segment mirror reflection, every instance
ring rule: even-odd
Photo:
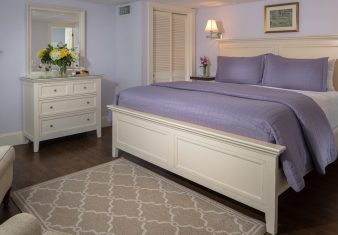
[[[68,49],[70,49],[74,48],[74,40],[75,36],[74,35],[75,27],[69,26],[54,26],[56,27],[51,27],[51,37],[50,44],[55,47],[59,44],[66,44]]]
[[[43,8],[38,8],[30,7],[30,41],[30,56],[29,60],[30,64],[30,71],[27,73],[41,72],[45,69],[41,62],[40,58],[38,57],[39,51],[46,48],[49,44],[56,48],[59,45],[65,45],[69,50],[73,50],[80,54],[81,58],[84,56],[83,39],[84,32],[82,32],[84,21],[81,14],[85,14],[82,11],[66,10]],[[81,65],[80,57],[79,59],[71,65],[77,67]],[[57,69],[52,67],[52,70]]]

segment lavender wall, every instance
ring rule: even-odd
[[[215,74],[216,68],[216,61],[218,50],[218,46],[216,41],[205,38],[206,34],[204,31],[205,25],[208,19],[214,19],[222,21],[225,31],[224,38],[251,38],[274,37],[291,37],[304,36],[327,35],[338,35],[338,16],[337,12],[338,6],[338,0],[298,0],[300,3],[300,32],[296,33],[288,33],[266,34],[264,32],[263,22],[264,16],[264,5],[266,5],[285,2],[285,0],[277,0],[273,1],[269,0],[221,7],[198,9],[196,16],[196,52],[197,62],[199,62],[199,57],[204,55],[210,58],[212,65],[210,69],[210,74]],[[196,74],[200,73],[199,63],[197,63],[196,70]]]
[[[26,69],[26,4],[41,4],[49,6],[68,7],[86,10],[87,36],[87,47],[88,68],[92,74],[104,74],[104,78],[102,88],[102,109],[104,116],[107,112],[104,105],[112,103],[114,96],[112,91],[115,84],[113,79],[114,67],[114,32],[115,7],[108,5],[98,4],[75,0],[1,0],[0,5],[0,30],[1,34],[0,39],[0,134],[10,132],[21,131],[21,86],[19,78],[25,75]]]
[[[144,84],[145,77],[145,71],[147,67],[145,63],[146,61],[147,45],[147,3],[143,1],[139,1],[130,3],[131,9],[131,14],[125,15],[119,15],[116,9],[115,26],[115,47],[114,54],[116,55],[115,64],[116,64],[115,77],[119,84],[117,91],[127,88]]]

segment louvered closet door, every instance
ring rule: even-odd
[[[185,80],[187,63],[186,60],[186,38],[187,16],[185,15],[167,12],[158,11],[154,11],[153,40],[153,68],[154,82],[163,82]]]
[[[185,56],[186,50],[186,15],[178,14],[173,13],[175,14],[172,14],[172,80],[175,81],[180,81],[185,80],[186,72],[186,60]]]
[[[153,24],[153,64],[154,82],[164,82],[171,81],[171,22],[171,13],[158,11],[154,11]]]

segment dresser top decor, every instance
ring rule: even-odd
[[[67,44],[64,44],[60,43],[55,47],[50,44],[48,44],[47,48],[43,49],[41,49],[38,53],[38,57],[41,61],[42,64],[41,67],[45,67],[45,71],[50,71],[52,65],[57,66],[58,68],[59,73],[61,77],[67,75],[67,67],[71,66],[73,63],[77,63],[79,59],[79,54],[76,50],[75,48],[68,48]]]

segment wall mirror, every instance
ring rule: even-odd
[[[28,6],[27,11],[27,49],[28,47],[27,56],[27,75],[31,77],[40,76],[45,73],[45,68],[41,64],[40,60],[37,55],[40,50],[46,48],[50,43],[53,47],[59,44],[67,44],[67,48],[76,50],[79,54],[79,60],[72,66],[85,66],[86,51],[85,50],[85,11],[73,9],[54,8],[34,6]],[[54,70],[53,66],[51,69]]]

